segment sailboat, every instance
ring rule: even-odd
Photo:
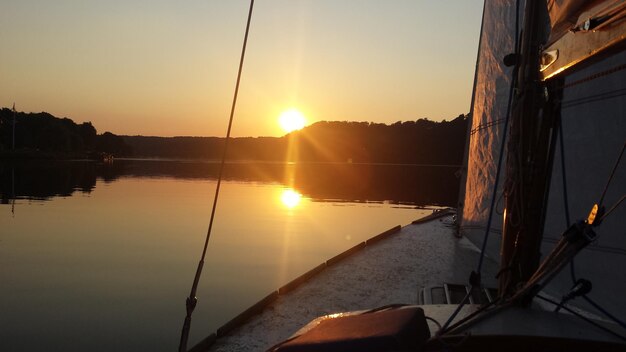
[[[311,270],[295,281],[274,292],[193,347],[193,351],[209,350],[328,351],[425,351],[503,349],[511,350],[626,351],[625,299],[626,286],[626,246],[625,227],[626,161],[624,155],[626,130],[626,1],[600,0],[505,0],[485,2],[475,77],[462,190],[455,216],[444,210],[404,229],[394,228]],[[314,319],[295,331],[284,323],[303,311],[289,310],[289,297],[314,296],[316,284],[334,282],[336,290],[348,290],[339,272],[356,274],[357,260],[344,260],[350,255],[366,257],[367,268],[386,265],[368,262],[393,247],[384,247],[386,241],[420,241],[418,246],[431,246],[431,255],[414,255],[412,265],[423,271],[455,261],[468,250],[477,261],[476,268],[460,266],[446,268],[466,277],[466,283],[433,285],[414,290],[421,303],[403,302],[352,311],[333,311]],[[454,220],[459,239],[441,236],[443,229]],[[266,340],[268,336],[277,339],[267,346],[240,342]],[[278,320],[258,319],[259,315],[281,316]],[[452,242],[453,251],[439,250]],[[368,298],[354,294],[354,302]],[[462,241],[475,243],[474,250]],[[332,265],[344,265],[329,271]],[[406,273],[400,279],[411,280]]]

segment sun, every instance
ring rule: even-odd
[[[296,109],[291,108],[285,111],[280,114],[278,120],[281,127],[284,131],[288,133],[297,130],[302,129],[305,125],[305,117],[301,112]]]
[[[285,207],[291,209],[295,207],[300,203],[302,196],[301,194],[296,191],[292,189],[284,189],[281,195],[281,201]]]

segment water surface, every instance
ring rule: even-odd
[[[13,351],[145,350],[160,351],[176,350],[185,309],[184,301],[189,291],[206,232],[216,183],[217,164],[208,162],[194,162],[122,160],[109,165],[86,162],[63,162],[0,164],[1,203],[0,211],[0,350]],[[398,165],[311,164],[300,165],[238,163],[227,166],[204,270],[198,293],[199,302],[194,315],[190,340],[193,344],[271,291],[340,252],[395,225],[403,225],[431,211],[415,207],[419,205],[451,205],[455,197],[454,170]]]

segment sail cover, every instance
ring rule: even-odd
[[[570,223],[586,218],[593,204],[599,202],[603,191],[607,188],[603,203],[608,208],[617,203],[626,193],[626,154],[616,169],[608,188],[607,182],[626,139],[626,50],[588,63],[581,68],[575,67],[565,73],[561,114],[563,139],[559,138],[555,153],[541,253],[547,255],[567,226],[566,213]],[[472,118],[468,155],[466,189],[459,211],[459,227],[461,232],[480,247],[484,237],[494,185],[500,146],[503,136],[512,68],[505,67],[502,60],[508,54],[514,52],[516,0],[503,1],[486,1],[484,12],[471,114]],[[626,318],[626,303],[622,298],[626,289],[626,247],[626,200],[612,212],[596,230],[599,238],[575,258],[573,272],[567,267],[545,290],[557,299],[566,294],[572,286],[572,277],[591,279],[594,289],[588,296],[618,317]],[[551,42],[557,39],[582,20],[581,14],[591,5],[596,6],[603,1],[547,0],[545,5],[550,14]],[[501,237],[503,204],[502,186],[505,173],[503,169],[496,196],[492,228],[487,245],[487,255],[498,261]],[[597,311],[580,298],[572,302],[590,311]]]

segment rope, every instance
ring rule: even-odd
[[[564,143],[563,128],[563,122],[560,118],[558,129],[559,127],[559,135],[561,163],[562,174],[563,192],[563,197],[565,214],[566,224],[566,228],[570,226],[571,223],[570,218],[569,209],[568,192],[566,172],[565,153]]]
[[[559,128],[561,159],[561,163],[563,182],[564,205],[566,221],[566,226],[569,227],[570,223],[568,200],[567,193],[568,195],[566,176],[565,160],[563,136],[563,130],[562,125]],[[613,315],[585,294],[581,296],[585,300],[597,310],[612,321],[626,329],[626,324],[621,320]],[[608,179],[599,203],[601,205],[609,186],[614,176],[616,170],[624,153],[625,143],[616,162]],[[626,197],[624,194],[599,220],[598,223],[601,223],[611,212],[617,208]],[[571,280],[573,284],[576,284],[577,280],[574,263],[574,258],[572,257],[569,264]],[[559,309],[564,308],[564,300],[556,307]],[[542,298],[538,294],[537,297]]]
[[[626,337],[615,332],[601,325],[590,319],[571,309],[566,306],[562,306],[562,310],[563,309],[576,316],[582,319],[592,325],[618,338],[626,342]],[[555,306],[559,306],[559,303],[555,301],[543,296],[539,294],[535,296],[540,299],[555,305]]]
[[[469,301],[469,298],[471,294],[473,287],[472,288],[465,296],[460,304],[459,304],[455,310],[446,321],[441,329],[438,331],[437,336],[439,336],[446,332],[450,324],[458,314],[466,303]]]
[[[442,327],[440,323],[435,319],[431,317],[427,316],[425,316],[425,319],[433,322],[438,328],[439,329],[443,328]]]
[[[477,320],[486,318],[487,315],[492,314],[501,310],[507,307],[506,303],[496,306],[498,304],[502,301],[498,298],[482,306],[477,310],[468,314],[468,315],[462,318],[458,321],[448,327],[446,331],[453,333],[457,330],[462,329],[462,325],[473,323]],[[495,306],[492,310],[492,306]]]
[[[615,172],[620,162],[626,148],[626,142],[625,142],[622,148],[619,156],[615,163],[610,175],[608,179],[601,197],[599,202],[598,203],[599,207],[603,204],[604,198],[611,182],[612,182]]]
[[[626,95],[626,89],[625,88],[615,90],[568,101],[564,101],[562,107],[563,109],[583,104]],[[563,135],[563,129],[561,125],[559,131],[560,139],[561,161],[563,184],[564,205],[566,221],[566,227],[570,225],[567,187]],[[626,69],[626,63],[613,68],[590,76],[563,86],[563,88],[570,87],[580,84]],[[626,324],[598,304],[587,295],[582,295],[583,299],[609,319],[626,329]],[[624,151],[625,143],[615,164],[600,199],[599,205],[601,205],[605,196]],[[572,283],[576,284],[577,278],[575,268],[574,258],[571,258],[569,266]],[[602,221],[614,210],[619,206],[626,196],[622,196],[599,220]]]
[[[586,295],[581,296],[590,304],[607,317],[624,328],[625,330],[626,328],[626,323],[625,323],[616,317],[600,306],[590,298]]]
[[[566,172],[565,151],[564,145],[563,126],[563,122],[562,117],[559,122],[559,139],[561,162],[562,177],[563,191],[563,196],[565,216],[566,228],[570,227],[571,221],[569,210],[568,192]],[[575,273],[574,258],[572,258],[570,262],[570,274],[573,284],[577,281]]]
[[[229,120],[219,172],[217,182],[208,228],[200,261],[199,262],[189,296],[186,300],[186,310],[187,312],[183,326],[179,347],[179,352],[186,352],[192,314],[197,302],[196,294],[203,266],[214,221],[218,198],[225,164],[232,126],[237,100],[241,78],[247,43],[254,3],[254,0],[250,0],[250,4],[243,43],[234,93],[231,107]]]
[[[600,219],[600,221],[602,221],[606,219],[610,213],[616,209],[626,198],[626,195],[623,195],[609,210],[605,212],[605,213]]]

